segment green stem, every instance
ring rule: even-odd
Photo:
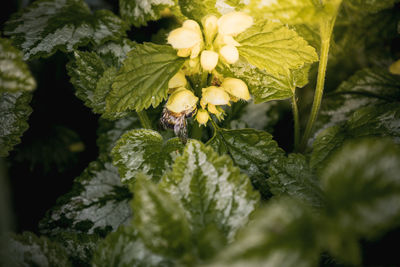
[[[148,129],[152,129],[151,123],[149,119],[145,110],[143,110],[138,112],[137,112],[139,119],[143,128]]]
[[[301,143],[300,148],[303,152],[306,149],[308,140],[309,139],[319,111],[323,94],[325,81],[326,71],[327,67],[330,44],[331,37],[336,16],[332,20],[322,21],[320,24],[321,48],[320,60],[319,64],[317,82],[311,113],[310,117],[307,124]]]
[[[294,122],[294,151],[297,151],[299,147],[300,137],[300,129],[299,118],[299,114],[295,90],[292,97],[292,107]]]

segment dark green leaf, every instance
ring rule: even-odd
[[[133,130],[126,133],[120,138],[112,151],[113,164],[118,167],[122,182],[126,182],[135,179],[138,173],[143,173],[148,175],[154,181],[158,181],[166,170],[170,168],[174,160],[180,153],[183,147],[181,141],[177,138],[175,138],[164,141],[161,135],[156,131],[145,129],[140,129],[138,130]]]
[[[120,225],[125,224],[130,221],[131,215],[131,210],[129,207],[129,201],[132,196],[128,189],[120,183],[120,178],[115,167],[109,162],[103,162],[99,160],[90,163],[87,169],[74,181],[74,185],[71,191],[57,200],[57,204],[51,209],[41,221],[39,225],[40,231],[45,234],[57,235],[61,232],[65,231],[90,234],[95,233],[102,235],[117,229]]]
[[[213,14],[218,16],[221,14],[219,13],[216,7],[216,0],[178,0],[179,4],[180,7],[183,14],[184,15],[189,18],[201,22],[202,18],[210,14]]]
[[[26,8],[15,14],[11,18],[6,24],[4,33],[12,37],[13,43],[23,51],[25,60],[36,57],[49,56],[57,50],[61,50],[65,52],[70,52],[79,47],[91,43],[97,45],[101,44],[109,40],[117,40],[125,35],[126,26],[122,20],[110,11],[106,10],[100,10],[92,13],[86,3],[82,0],[40,0],[33,3]]]
[[[270,21],[264,21],[257,23],[239,35],[236,39],[241,45],[238,48],[240,55],[246,59],[251,64],[262,70],[264,70],[274,76],[284,75],[289,73],[290,69],[300,69],[306,64],[312,63],[318,60],[318,56],[314,48],[308,45],[307,42],[294,31],[282,24]]]
[[[268,168],[273,161],[280,159],[284,155],[284,151],[278,147],[277,143],[272,139],[272,135],[266,132],[252,129],[243,129],[233,130],[219,129],[208,144],[221,154],[226,154],[230,155],[236,165],[240,167],[242,171],[248,174],[256,189],[260,190],[260,191],[264,197],[270,196],[269,187],[267,183],[267,180],[269,176]]]
[[[36,87],[36,83],[30,72],[28,67],[26,63],[22,59],[22,53],[18,50],[12,46],[10,41],[6,39],[0,38],[0,92],[32,91]]]
[[[170,45],[158,45],[150,43],[136,44],[131,52],[129,52],[123,66],[116,77],[112,86],[112,90],[107,98],[107,111],[119,112],[129,110],[133,110],[140,111],[147,108],[151,105],[154,107],[158,106],[167,96],[168,86],[168,81],[177,73],[184,63],[184,58],[178,57],[175,50]]]
[[[69,261],[65,250],[58,244],[51,241],[47,238],[43,236],[38,238],[35,234],[29,232],[25,232],[20,235],[12,234],[3,236],[0,243],[7,245],[0,248],[0,265],[13,267],[22,266],[38,266],[43,267],[58,266],[62,267],[71,265]]]
[[[12,93],[4,92],[0,93],[0,157],[4,157],[8,155],[9,151],[11,151],[15,145],[21,142],[20,138],[24,132],[29,128],[27,121],[32,111],[31,107],[29,105],[32,97],[31,93],[19,91],[19,92]]]
[[[201,231],[210,227],[215,226],[230,241],[232,241],[237,231],[247,223],[249,216],[257,206],[259,201],[259,194],[253,190],[249,178],[245,175],[240,173],[239,169],[234,166],[230,158],[226,156],[220,156],[210,148],[195,140],[191,140],[186,146],[183,154],[175,160],[172,171],[164,176],[160,182],[160,187],[169,193],[175,198],[184,209],[192,230],[197,237]]]
[[[134,214],[134,226],[146,247],[152,251],[164,255],[175,258],[181,258],[191,249],[190,232],[189,224],[184,211],[180,205],[167,193],[159,189],[156,185],[143,175],[139,175],[136,180],[133,191],[135,196],[131,204]]]
[[[399,0],[346,0],[348,1],[344,1],[345,5],[350,8],[355,10],[357,12],[366,13],[364,14],[376,13],[384,9],[390,8]]]
[[[112,66],[118,69],[121,67],[122,63],[125,59],[129,51],[131,51],[134,47],[136,43],[128,39],[121,39],[123,40],[114,41],[110,41],[100,46],[96,47],[96,52],[102,59],[107,66],[110,67]]]
[[[121,227],[116,232],[110,233],[102,243],[98,247],[94,255],[92,262],[93,266],[100,267],[100,266],[109,267],[111,266],[116,267],[128,266],[133,267],[147,267],[164,266],[162,267],[172,266],[172,263],[167,259],[149,250],[138,237],[137,232],[133,227]]]
[[[324,195],[319,185],[318,179],[312,172],[304,156],[300,154],[291,154],[287,157],[283,157],[272,162],[269,167],[269,172],[271,176],[268,180],[268,184],[272,193],[277,196],[287,195],[305,202],[316,208],[321,208],[324,204]]]

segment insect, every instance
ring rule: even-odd
[[[188,110],[183,111],[179,113],[175,113],[169,110],[167,109],[169,108],[164,107],[161,118],[160,117],[160,122],[164,129],[173,129],[176,136],[178,136],[183,144],[186,144],[187,140],[187,118],[191,117],[195,114],[197,109],[195,105],[194,107]]]

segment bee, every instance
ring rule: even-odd
[[[167,109],[169,108],[164,107],[161,118],[160,119],[160,123],[163,127],[165,129],[173,129],[176,136],[178,136],[183,144],[186,144],[188,136],[187,135],[187,118],[191,117],[195,114],[197,110],[196,106],[194,106],[194,107],[188,110],[183,111],[179,113],[175,113],[169,110]]]

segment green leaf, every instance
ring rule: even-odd
[[[110,11],[106,10],[100,10],[92,13],[86,3],[82,0],[40,0],[33,3],[26,8],[15,14],[11,18],[6,24],[4,31],[6,35],[10,36],[16,46],[21,49],[24,54],[24,60],[45,56],[50,56],[58,50],[65,52],[70,52],[80,46],[90,44],[99,45],[109,40],[117,40],[124,36],[127,28],[124,22]]]
[[[287,74],[292,69],[297,69],[301,68],[306,64],[312,63],[318,60],[318,56],[314,48],[308,45],[306,41],[293,30],[291,30],[282,24],[270,21],[265,21],[263,22],[259,22],[240,34],[236,39],[241,44],[238,48],[239,54],[247,60],[251,64],[262,70],[264,70],[274,76]]]
[[[267,180],[269,176],[268,168],[273,161],[279,159],[284,156],[284,151],[278,147],[277,143],[272,139],[272,135],[266,132],[252,129],[247,129],[229,130],[221,128],[217,130],[215,136],[210,140],[208,144],[221,154],[228,154],[236,165],[245,173],[249,176],[255,188],[261,192],[262,196],[266,198],[270,196],[269,185],[268,187]]]
[[[131,220],[131,210],[129,207],[129,201],[132,197],[130,191],[120,183],[120,178],[115,167],[109,162],[103,162],[99,160],[91,163],[75,181],[72,190],[67,194],[58,199],[56,205],[50,210],[46,214],[39,224],[40,231],[45,234],[55,235],[65,231],[78,233],[97,234],[104,235],[109,232],[117,229],[120,225],[125,224]]]
[[[152,251],[167,256],[174,258],[181,258],[191,249],[190,232],[189,224],[183,209],[179,205],[169,194],[159,189],[156,185],[143,175],[139,175],[133,187],[133,193],[135,196],[131,204],[134,214],[134,226],[146,247]]]
[[[121,67],[123,61],[125,60],[128,53],[130,51],[135,47],[136,43],[128,39],[124,39],[116,41],[109,41],[104,44],[100,46],[96,47],[95,51],[102,59],[107,66],[110,67],[112,66],[118,69]]]
[[[92,264],[96,267],[104,266],[105,267],[113,266],[117,267],[128,266],[134,267],[161,266],[165,267],[169,266],[173,266],[169,259],[167,259],[149,250],[138,237],[137,231],[132,228],[134,227],[125,227],[121,226],[117,231],[109,234],[104,241],[100,243],[93,257]]]
[[[371,14],[376,13],[384,9],[387,9],[393,7],[396,2],[398,2],[398,0],[348,0],[343,3],[348,7],[357,11],[357,12],[361,12],[367,14]]]
[[[123,19],[134,25],[135,27],[146,26],[148,21],[157,20],[162,17],[162,12],[168,8],[172,8],[176,6],[175,0],[129,0],[119,0],[119,7],[120,13]]]
[[[310,66],[308,65],[296,70],[292,70],[287,74],[278,75],[274,76],[265,71],[258,69],[241,58],[237,63],[230,65],[218,65],[218,70],[225,75],[235,77],[241,79],[247,84],[256,104],[274,100],[280,100],[290,98],[292,97],[296,87],[304,87],[308,82],[308,74]]]
[[[0,38],[0,92],[32,91],[36,87],[36,83],[30,72],[28,67],[26,63],[22,61],[22,56],[21,52],[12,46],[10,41],[6,39]]]
[[[321,182],[327,198],[326,224],[330,229],[332,235],[326,235],[328,245],[334,254],[338,254],[340,244],[345,244],[348,240],[364,238],[373,238],[399,225],[400,211],[400,151],[398,146],[388,140],[381,140],[367,139],[346,144],[329,162],[321,173]],[[358,259],[353,255],[353,261]]]
[[[29,105],[32,97],[31,93],[27,92],[20,91],[15,93],[1,92],[0,93],[0,157],[4,157],[8,155],[15,145],[20,143],[22,134],[27,130],[29,126],[27,122],[28,118],[32,111],[31,107]]]
[[[304,156],[300,154],[291,154],[287,157],[283,157],[274,161],[269,167],[269,172],[271,176],[267,181],[271,191],[276,196],[282,196],[286,195],[300,200],[311,205],[312,207],[320,208],[324,206],[324,195],[319,185],[318,178],[314,175],[307,162]]]
[[[197,237],[202,236],[203,230],[208,228],[215,227],[230,241],[234,239],[236,232],[248,222],[249,216],[259,204],[259,194],[252,187],[249,178],[245,175],[240,173],[239,169],[233,165],[232,160],[226,156],[220,156],[210,148],[195,140],[191,140],[186,146],[183,154],[175,160],[172,171],[164,175],[160,183],[160,187],[167,192],[178,201],[180,207],[183,207],[193,233]]]
[[[207,266],[229,267],[250,266],[248,267],[269,266],[294,267],[306,267],[317,266],[319,256],[320,252],[318,248],[315,234],[316,224],[310,211],[300,203],[289,199],[271,200],[266,206],[258,210],[253,219],[249,224],[238,236],[237,240],[220,252],[216,259]]]
[[[112,86],[112,90],[107,98],[107,111],[119,112],[129,110],[133,110],[140,111],[147,108],[151,105],[154,107],[158,106],[167,96],[168,86],[168,81],[177,73],[184,63],[184,58],[178,57],[175,50],[170,45],[158,45],[150,43],[136,44],[131,52],[129,52],[123,66],[116,77]]]
[[[216,4],[217,0],[178,0],[181,11],[185,16],[191,19],[193,19],[199,22],[201,22],[202,18],[208,15],[212,14],[218,16],[221,14],[217,11]]]
[[[35,234],[29,232],[25,232],[20,235],[13,234],[7,235],[2,237],[1,243],[7,244],[5,246],[0,248],[0,266],[58,266],[62,267],[67,266],[72,266],[69,261],[65,250],[58,244],[51,241],[47,238],[43,236],[38,238]]]
[[[122,182],[126,182],[135,179],[138,173],[143,173],[149,176],[154,181],[158,181],[166,170],[170,168],[175,158],[179,155],[183,148],[183,146],[179,138],[174,138],[164,141],[161,135],[156,131],[144,129],[140,129],[127,132],[118,140],[116,145],[112,151],[113,164],[118,167]]]

